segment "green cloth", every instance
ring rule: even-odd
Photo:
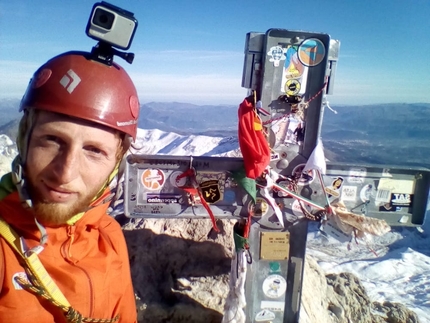
[[[244,168],[241,169],[232,173],[233,177],[236,181],[250,196],[255,204],[256,202],[256,197],[257,193],[256,184],[255,180],[250,178],[246,177],[246,173]]]
[[[234,240],[236,253],[237,252],[245,249],[245,245],[249,244],[248,243],[248,239],[243,237],[235,232],[234,233]]]
[[[7,196],[16,190],[16,188],[12,180],[12,173],[8,173],[1,177],[0,182],[0,200],[4,199]]]

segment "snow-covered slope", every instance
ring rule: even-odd
[[[198,136],[194,135],[186,136],[180,135],[172,132],[168,133],[157,129],[138,129],[138,133],[136,143],[132,152],[142,154],[158,154],[179,155],[188,156],[192,155],[197,156],[228,156],[232,157],[236,156],[240,156],[239,148],[237,138],[231,137],[224,138],[222,137]]]
[[[348,272],[356,275],[366,289],[368,295],[373,301],[382,302],[387,301],[401,303],[418,315],[421,322],[430,322],[430,222],[428,219],[421,228],[394,228],[388,233],[381,237],[376,237],[367,244],[351,242],[350,244],[338,242],[334,239],[323,237],[315,226],[311,226],[308,235],[307,254],[312,256],[326,273],[335,273]],[[430,209],[427,209],[427,215],[429,215]]]

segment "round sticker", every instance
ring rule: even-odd
[[[294,95],[298,94],[301,88],[300,82],[295,79],[289,79],[285,84],[285,93],[288,95]]]
[[[178,179],[178,177],[184,172],[179,171],[175,171],[170,175],[169,180],[171,185],[175,187],[182,187],[186,184],[187,180],[187,179],[185,176]]]
[[[156,191],[156,190],[160,190],[163,186],[165,182],[165,176],[163,172],[159,169],[148,169],[144,170],[141,177],[141,181],[143,185],[146,189]]]
[[[284,295],[286,291],[286,287],[287,287],[286,281],[282,276],[274,274],[269,276],[264,280],[263,285],[263,291],[264,295],[270,298],[278,298]]]
[[[256,203],[254,206],[254,215],[257,216],[265,216],[268,211],[269,207],[267,201],[264,199],[259,197],[259,198],[256,199]]]
[[[306,164],[299,164],[293,169],[292,174],[294,176],[299,178],[297,185],[302,186],[308,185],[313,182],[314,178],[316,177],[316,173],[315,170],[310,170],[303,174],[303,170]]]
[[[310,38],[303,41],[303,42],[299,47],[298,51],[299,55],[299,59],[303,65],[312,67],[317,65],[322,62],[325,56],[325,47],[321,40],[314,38]]]
[[[360,192],[360,198],[363,203],[369,202],[372,197],[374,198],[376,195],[376,190],[371,183],[363,187]]]

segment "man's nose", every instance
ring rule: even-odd
[[[56,164],[54,170],[56,176],[59,184],[65,184],[70,182],[74,180],[78,176],[79,172],[80,165],[79,160],[79,152],[73,149],[65,149],[55,160]]]

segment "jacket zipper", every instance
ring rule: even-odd
[[[92,317],[94,309],[94,304],[93,300],[94,296],[94,291],[92,282],[89,273],[82,267],[74,263],[72,256],[71,248],[75,238],[76,225],[72,225],[67,227],[67,234],[68,238],[62,246],[62,252],[63,256],[69,264],[75,267],[76,268],[80,269],[87,278],[88,281],[90,298],[89,297],[90,305],[90,309],[88,317]]]

